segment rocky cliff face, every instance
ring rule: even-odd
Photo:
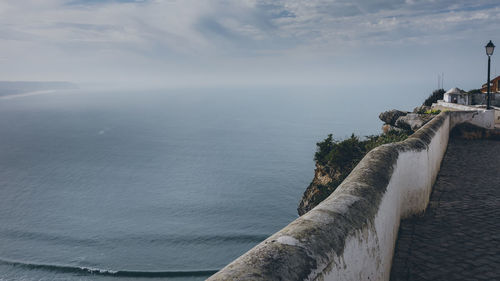
[[[305,191],[299,204],[297,210],[300,216],[306,213],[317,205],[329,196],[333,192],[337,185],[336,183],[340,182],[341,173],[330,168],[325,166],[319,165],[317,162],[314,177],[312,181]]]

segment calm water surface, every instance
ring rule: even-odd
[[[169,280],[202,280],[296,218],[296,209],[299,199],[313,176],[315,143],[331,132],[341,139],[353,132],[364,135],[378,133],[381,124],[375,117],[389,106],[374,95],[354,95],[323,89],[314,90],[254,89],[199,89],[138,92],[62,92],[0,101],[0,280],[115,280],[120,279],[141,280],[160,276]],[[393,99],[394,104],[413,103],[402,97]]]

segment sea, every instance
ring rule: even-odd
[[[411,109],[423,101],[427,93],[391,92],[384,88],[369,91],[351,88],[341,90],[334,87],[273,87],[225,87],[142,90],[68,90],[0,99],[0,280],[163,280],[203,280],[298,217],[296,209],[303,193],[313,177],[315,144],[332,133],[336,139],[346,138],[352,133],[362,136],[380,133],[382,124],[377,117],[380,112],[392,108]]]

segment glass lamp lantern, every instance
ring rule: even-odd
[[[487,55],[490,56],[493,54],[495,46],[492,42],[491,39],[488,44],[485,46],[486,52]]]

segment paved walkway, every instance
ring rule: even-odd
[[[500,280],[500,141],[479,140],[473,141],[450,139],[447,152],[443,161],[441,170],[436,181],[429,206],[424,215],[406,220],[401,223],[391,275],[391,280]]]

